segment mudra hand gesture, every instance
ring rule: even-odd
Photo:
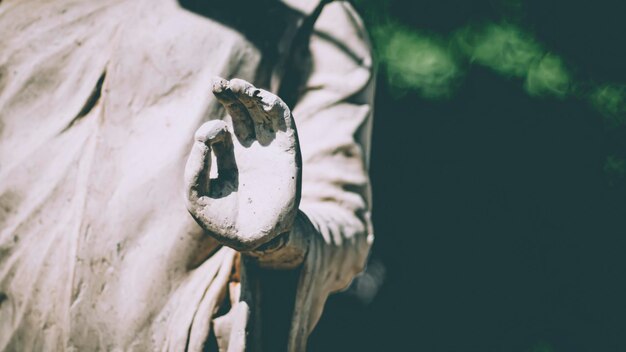
[[[230,119],[208,121],[197,130],[193,146],[185,170],[186,199],[188,210],[201,227],[223,244],[240,251],[252,251],[291,229],[296,215],[300,198],[301,178],[301,159],[295,123],[288,107],[279,97],[239,79],[228,81],[218,78],[213,85],[213,93],[226,110]],[[211,169],[217,167],[217,176],[210,179]],[[212,164],[213,153],[216,165]]]

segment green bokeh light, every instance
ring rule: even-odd
[[[597,111],[601,113],[607,123],[612,127],[620,126],[626,123],[626,85],[611,85],[607,84],[596,87],[590,94],[589,99],[592,105]]]
[[[457,34],[457,40],[463,53],[468,57],[470,61],[478,63],[506,76],[519,77],[524,77],[527,73],[534,61],[537,61],[543,53],[542,48],[531,38],[518,28],[510,25],[502,25],[491,23],[482,28],[478,28],[471,26],[461,29]]]
[[[550,96],[558,98],[565,98],[570,92],[571,83],[572,79],[563,62],[558,56],[551,54],[546,54],[537,62],[531,66],[526,75],[525,88],[528,93],[533,96]]]
[[[408,27],[391,18],[387,10],[390,1],[357,0],[356,4],[362,9],[372,34],[379,61],[382,65],[391,88],[395,92],[415,91],[427,99],[452,99],[467,70],[473,65],[483,66],[507,78],[520,80],[520,86],[532,97],[560,99],[571,97],[586,100],[604,117],[607,124],[614,127],[626,124],[626,86],[587,82],[573,75],[564,58],[548,50],[531,32],[520,25],[505,21],[466,25],[446,37],[427,33],[419,28]],[[501,0],[494,3],[502,12],[513,18],[523,12],[522,2],[518,0]],[[579,87],[588,87],[583,90]]]
[[[449,97],[453,94],[461,73],[454,57],[447,48],[443,41],[397,25],[387,25],[376,30],[374,35],[379,44],[379,56],[385,65],[389,82],[393,87],[401,89],[414,89],[420,92],[423,97],[435,99]]]

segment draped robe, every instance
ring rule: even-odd
[[[186,211],[183,195],[183,171],[195,130],[206,120],[227,118],[223,109],[210,92],[211,77],[240,78],[289,98],[298,129],[303,159],[303,180],[300,210],[315,227],[305,234],[309,242],[306,257],[296,275],[287,345],[290,351],[305,350],[307,337],[318,320],[328,294],[346,287],[364,266],[372,239],[367,165],[373,94],[373,69],[368,40],[359,17],[345,1],[324,5],[312,0],[268,1],[250,10],[250,2],[232,2],[240,6],[202,5],[202,1],[146,0],[133,1],[7,0],[0,2],[0,351],[32,351],[161,350],[165,351],[238,350],[258,348],[249,329],[256,323],[250,314],[258,303],[248,295],[231,291],[240,279],[244,291],[254,293],[255,288],[246,284],[246,276],[238,277],[239,254],[205,234]]]

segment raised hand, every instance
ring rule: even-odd
[[[230,81],[219,79],[213,83],[213,93],[226,110],[230,118],[206,122],[196,131],[194,143],[185,170],[186,199],[189,212],[203,228],[222,243],[241,251],[250,251],[291,229],[299,205],[301,182],[301,159],[295,123],[288,107],[279,97],[237,78]],[[211,180],[212,152],[217,165],[217,177]]]

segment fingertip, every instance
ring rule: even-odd
[[[218,140],[226,133],[228,133],[228,129],[227,125],[224,121],[220,120],[213,120],[205,123],[196,131],[195,136],[195,140],[204,143],[210,143]]]
[[[229,86],[229,81],[223,78],[216,76],[212,78],[212,92],[217,95],[218,94],[223,93]]]
[[[248,89],[253,88],[255,87],[250,83],[246,81],[241,79],[236,78],[231,80],[229,85],[232,92],[238,94],[247,94]]]

